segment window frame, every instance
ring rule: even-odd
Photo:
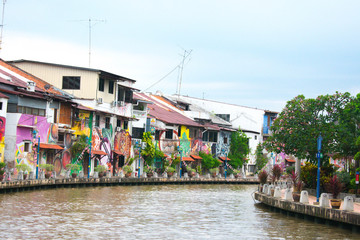
[[[81,88],[81,76],[63,76],[62,79],[62,89],[67,90],[80,90]]]

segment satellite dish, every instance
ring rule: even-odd
[[[47,90],[50,89],[51,86],[48,84],[47,84],[43,87]]]

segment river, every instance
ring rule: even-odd
[[[360,239],[360,235],[344,229],[300,219],[271,211],[261,204],[255,204],[250,194],[256,189],[255,185],[163,185],[161,186],[124,186],[81,188],[66,188],[4,194],[0,195],[1,211],[0,229],[1,239]]]

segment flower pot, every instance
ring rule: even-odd
[[[275,189],[271,189],[271,196],[274,196],[274,193]],[[300,197],[299,198],[300,200]]]
[[[102,178],[104,176],[104,172],[99,172],[98,175],[99,178]]]
[[[127,178],[131,177],[131,173],[125,173],[125,177]]]
[[[51,175],[51,173],[45,173],[45,179],[49,179]]]
[[[299,202],[300,200],[300,196],[301,196],[299,192],[294,192],[292,193],[294,201],[295,202]]]
[[[29,174],[23,174],[23,180],[26,180],[28,175]]]
[[[211,174],[212,178],[215,178],[216,177],[216,173],[212,173],[214,174]]]
[[[195,172],[189,172],[188,175],[190,178],[195,177]]]
[[[167,172],[167,175],[169,178],[173,176],[174,172]]]
[[[341,199],[330,199],[330,202],[333,209],[340,209],[341,203]]]
[[[152,174],[154,173],[150,172],[148,174],[147,172],[147,177],[150,178],[154,175]]]
[[[72,173],[72,178],[76,178],[77,177],[77,173]]]
[[[4,177],[4,175],[0,175],[0,181],[3,181]]]

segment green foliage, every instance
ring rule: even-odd
[[[154,168],[151,166],[145,166],[143,171],[146,173],[153,173],[154,172]]]
[[[133,157],[129,157],[126,162],[126,164],[131,166],[135,160]]]
[[[152,141],[151,133],[149,132],[144,132],[143,135],[142,141],[146,143],[146,145],[145,149],[142,150],[141,153],[146,163],[150,166],[152,166],[154,162],[155,154],[155,147]]]
[[[271,128],[272,134],[268,139],[266,143],[267,149],[274,152],[279,153],[283,152],[289,155],[293,155],[301,159],[307,159],[316,165],[317,161],[316,155],[317,151],[317,139],[321,132],[323,138],[322,145],[322,153],[334,153],[339,147],[339,143],[340,139],[338,133],[342,124],[339,124],[339,120],[344,108],[352,99],[349,93],[342,94],[338,92],[332,95],[323,95],[319,96],[315,99],[306,99],[302,94],[289,101],[286,106],[276,119]]]
[[[344,190],[348,191],[351,187],[350,186],[350,182],[352,178],[349,172],[343,171],[339,172],[337,172],[336,175],[337,176],[339,180],[342,184],[344,188]]]
[[[32,170],[31,167],[26,164],[22,163],[24,164],[20,164],[16,165],[16,168],[18,171],[29,172]]]
[[[269,159],[268,158],[263,152],[264,149],[264,145],[259,143],[256,148],[255,155],[256,161],[255,163],[256,173],[262,169],[267,163]]]
[[[188,173],[194,173],[192,172],[196,173],[196,170],[192,168],[189,166],[186,167]]]
[[[243,166],[250,151],[248,143],[249,140],[247,136],[239,129],[238,131],[232,133],[231,135],[230,150],[228,156],[231,160],[229,163],[233,168],[239,168]]]
[[[219,170],[218,168],[213,168],[209,169],[209,172],[212,174],[216,174],[220,171]]]
[[[196,166],[196,172],[200,174],[201,176],[202,174],[202,170],[200,166]]]
[[[301,166],[301,180],[305,183],[306,187],[310,188],[315,189],[317,184],[317,166],[309,162],[308,162],[303,166]],[[333,175],[335,173],[334,169],[334,165],[331,164],[327,164],[329,165],[321,166],[320,170],[320,174],[321,178],[320,179],[320,186],[324,189],[325,185]]]
[[[40,168],[47,171],[48,172],[50,172],[54,170],[54,165],[52,164],[39,164],[39,168]]]
[[[131,166],[127,165],[123,167],[123,171],[126,173],[132,173],[133,170]]]
[[[95,172],[103,172],[107,170],[107,167],[104,165],[97,165],[94,169]]]
[[[3,175],[5,173],[5,169],[4,171],[6,164],[5,162],[0,162],[0,175]]]
[[[76,164],[67,164],[66,167],[68,169],[72,171],[70,172],[76,172],[76,173],[80,171],[81,167],[80,165]]]
[[[285,171],[286,171],[286,172],[289,176],[294,170],[295,172],[295,166],[288,166]]]
[[[215,168],[219,166],[220,164],[220,162],[215,158],[213,158],[213,157],[210,153],[208,154],[204,152],[200,151],[199,154],[200,157],[202,157],[202,164],[203,168],[207,169],[208,170],[212,168]]]
[[[77,159],[79,156],[87,146],[89,144],[87,143],[88,139],[87,136],[84,134],[82,134],[76,142],[74,142],[70,149],[71,154],[73,157],[73,158]],[[83,159],[89,158],[89,156],[88,152],[85,152],[83,156]]]
[[[170,173],[168,172],[173,173],[177,170],[176,169],[172,167],[168,167],[166,171],[166,172]]]

